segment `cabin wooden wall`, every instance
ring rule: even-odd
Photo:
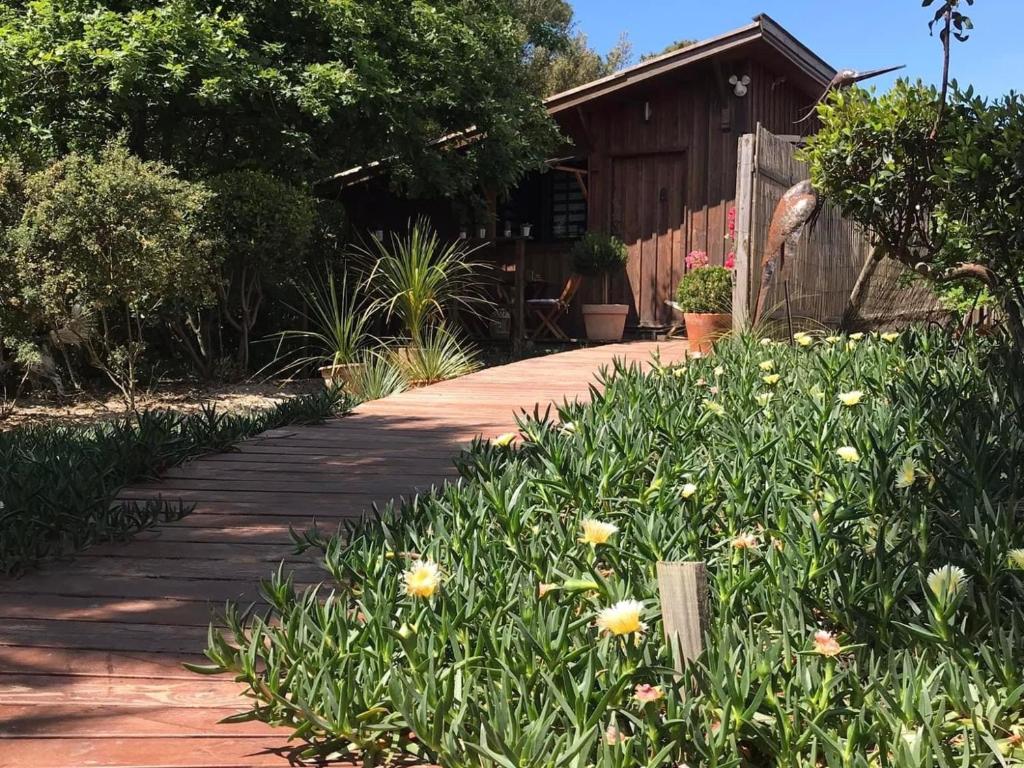
[[[684,206],[680,216],[659,214],[659,230],[656,242],[641,245],[671,254],[668,266],[661,258],[640,270],[635,265],[613,284],[612,301],[631,304],[630,324],[635,326],[644,314],[647,324],[669,324],[673,318],[664,301],[672,298],[685,269],[685,256],[693,250],[706,251],[712,264],[721,265],[734,247],[728,239],[728,212],[735,204],[738,138],[760,122],[778,134],[805,134],[817,128],[813,120],[797,125],[796,120],[813,103],[815,96],[793,86],[788,79],[760,63],[747,60],[721,63],[717,68],[708,68],[689,77],[649,88],[633,87],[624,98],[611,96],[600,102],[580,108],[578,116],[583,128],[575,142],[589,151],[589,229],[620,234],[622,200],[651,200],[651,174],[632,172],[616,174],[616,163],[628,158],[650,158],[663,168],[678,164],[680,156],[686,158],[679,190],[668,189],[668,204]],[[733,74],[751,76],[748,96],[736,97],[726,79]],[[583,301],[600,301],[600,286],[591,283],[581,290]],[[671,222],[679,218],[683,224],[677,231],[671,231]],[[654,183],[657,187],[668,181],[662,173]],[[645,101],[650,107],[649,119],[645,119]]]

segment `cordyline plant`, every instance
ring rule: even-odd
[[[263,585],[266,605],[248,612],[228,608],[225,633],[211,628],[205,673],[229,673],[247,684],[253,708],[241,716],[291,728],[300,754],[380,763],[405,755],[453,767],[532,768],[668,766],[997,766],[1024,762],[1024,535],[1019,508],[1024,437],[1013,414],[1023,399],[984,371],[1005,364],[1003,354],[969,339],[958,348],[936,335],[822,338],[802,333],[795,345],[740,339],[717,345],[716,356],[650,372],[615,366],[590,405],[572,404],[522,422],[518,433],[475,446],[460,462],[463,482],[394,506],[329,538],[314,530],[297,539],[300,548],[321,549],[329,586],[298,584],[281,570]],[[705,652],[677,678],[663,633],[655,570],[657,561],[695,561],[708,565],[711,606]]]

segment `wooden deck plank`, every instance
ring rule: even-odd
[[[130,542],[99,545],[73,559],[52,563],[20,579],[0,579],[0,766],[108,766],[112,768],[232,768],[288,765],[285,758],[270,750],[287,746],[288,732],[259,724],[217,725],[219,719],[246,706],[239,686],[229,676],[201,677],[185,671],[182,662],[202,663],[208,619],[228,601],[259,602],[258,580],[269,576],[283,559],[301,587],[330,579],[315,563],[315,553],[294,555],[288,528],[302,531],[316,524],[328,535],[345,523],[371,516],[374,505],[385,507],[391,499],[459,479],[451,461],[477,437],[489,438],[516,429],[516,417],[560,403],[588,399],[596,371],[618,355],[629,361],[645,361],[659,344],[639,343],[578,350],[504,366],[363,405],[350,416],[315,426],[280,428],[243,442],[236,450],[191,461],[167,473],[166,479],[125,489],[123,499],[180,499],[194,507],[185,518],[149,529]],[[665,362],[685,355],[685,343],[660,344]]]

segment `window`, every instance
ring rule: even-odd
[[[575,174],[559,170],[550,174],[551,178],[550,211],[551,235],[553,239],[564,239],[581,237],[587,230],[587,202],[579,180]]]

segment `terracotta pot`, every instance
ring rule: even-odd
[[[321,375],[326,383],[336,385],[349,390],[352,382],[364,366],[362,363],[350,363],[348,364],[343,364],[324,366],[319,369]]]
[[[710,352],[716,340],[732,331],[732,314],[702,313],[684,313],[684,319],[686,330],[686,336],[689,343],[690,351]]]
[[[629,307],[622,304],[583,304],[582,309],[588,339],[598,341],[617,341],[622,339],[626,319]]]

